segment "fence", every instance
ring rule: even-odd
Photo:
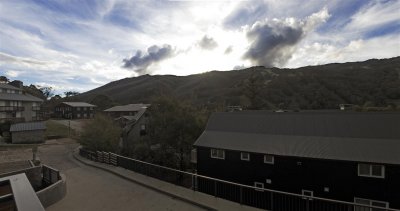
[[[400,211],[400,210],[386,207],[380,207],[335,200],[280,191],[245,185],[218,179],[183,171],[162,166],[126,157],[112,153],[104,152],[92,152],[81,148],[79,152],[81,156],[97,162],[101,162],[131,170],[138,173],[181,186],[221,198],[247,205],[263,209],[274,211]]]
[[[43,177],[42,180],[44,185],[47,186],[55,183],[61,179],[59,171],[55,169],[45,165],[43,165],[42,168],[42,173]]]

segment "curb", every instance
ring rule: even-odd
[[[169,196],[174,199],[177,199],[184,202],[194,205],[203,209],[212,211],[216,211],[217,209],[199,203],[189,199],[183,197],[178,195],[155,187],[144,183],[116,172],[107,168],[94,164],[88,162],[82,159],[86,159],[82,157],[81,157],[74,149],[74,152],[72,153],[74,158],[78,161],[86,165],[99,169],[106,171],[117,176],[121,178],[137,184],[145,187],[165,195]]]

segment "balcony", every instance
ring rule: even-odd
[[[41,107],[39,106],[32,106],[32,111],[40,111],[41,109]]]
[[[0,118],[0,123],[9,122],[14,123],[18,123],[25,122],[25,118],[21,117],[6,117],[4,118]]]
[[[0,112],[9,111],[24,111],[24,107],[14,106],[0,106]]]

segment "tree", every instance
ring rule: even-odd
[[[261,96],[263,90],[265,86],[263,80],[260,76],[255,76],[257,75],[253,74],[245,81],[245,83],[243,87],[243,92],[250,102],[250,104],[249,108],[254,110],[261,109],[263,105],[263,100]]]
[[[0,82],[3,83],[8,83],[10,80],[5,76],[0,76]]]
[[[152,106],[148,109],[149,115],[149,122],[148,126],[149,132],[149,137],[152,143],[153,144],[157,143],[161,145],[161,149],[157,151],[162,154],[154,155],[164,159],[155,162],[161,162],[165,163],[165,158],[172,154],[175,157],[170,159],[176,160],[175,166],[170,167],[176,167],[182,170],[186,169],[189,163],[189,158],[192,145],[204,129],[206,121],[206,114],[199,111],[189,104],[177,100],[177,99],[165,96],[161,96],[152,102]]]
[[[97,109],[102,110],[104,110],[114,106],[117,105],[111,98],[106,95],[97,95],[97,96],[93,98],[90,102],[90,103],[95,105],[98,106]]]
[[[88,148],[93,151],[104,151],[115,152],[117,151],[121,133],[121,128],[116,125],[111,118],[100,114],[96,114],[95,118],[91,121],[87,123],[84,127],[79,141],[81,145]]]
[[[27,86],[23,86],[25,87],[23,88],[25,92],[36,97],[40,98],[44,100],[46,100],[46,97],[40,89],[34,85],[30,84],[32,85]]]
[[[67,91],[65,93],[64,91],[64,95],[68,98],[69,97],[75,96],[81,93],[77,92],[78,91]]]
[[[54,91],[53,87],[39,86],[38,87],[39,89],[42,93],[46,100],[52,97],[53,95],[54,97]]]

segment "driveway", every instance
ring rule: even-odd
[[[91,121],[89,120],[67,120],[64,119],[60,120],[50,120],[66,126],[69,127],[70,127],[74,130],[78,132],[81,132],[83,127],[86,122]]]
[[[64,210],[68,211],[79,210],[94,210],[98,211],[105,210],[172,210],[176,211],[199,210],[203,210],[191,204],[189,204],[128,181],[107,172],[91,167],[85,165],[75,160],[72,156],[72,151],[79,145],[70,139],[61,139],[59,140],[49,141],[43,146],[39,148],[39,156],[42,162],[58,169],[66,175],[67,183],[67,194],[64,199],[47,208],[48,211]]]

